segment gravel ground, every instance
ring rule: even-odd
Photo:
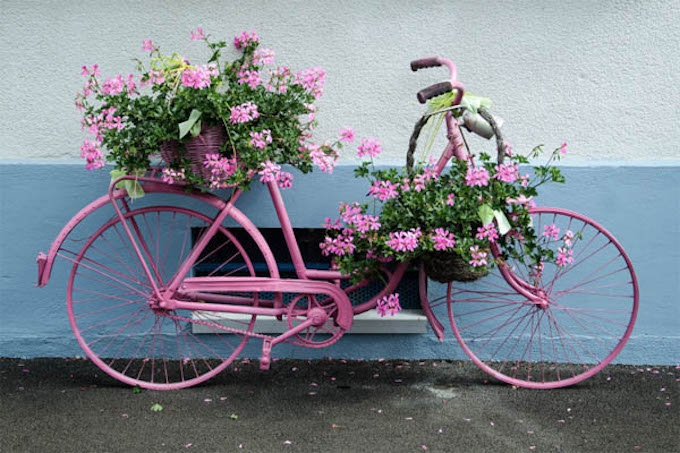
[[[269,371],[259,371],[257,360],[240,363],[237,371],[223,373],[202,386],[171,392],[140,391],[117,383],[85,359],[0,359],[0,451],[5,452],[326,452],[542,452],[680,452],[680,366],[611,366],[584,383],[565,389],[543,391],[519,389],[490,380],[469,362],[445,361],[355,361],[333,360],[307,361],[276,360]]]

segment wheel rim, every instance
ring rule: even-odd
[[[594,221],[570,211],[538,207],[532,211],[533,225],[544,246],[555,251],[565,247],[564,235],[568,229],[580,237],[572,242],[573,262],[560,266],[554,263],[545,263],[542,273],[520,260],[507,260],[512,270],[507,277],[540,299],[529,298],[513,289],[497,268],[481,281],[466,284],[455,282],[448,285],[447,302],[451,326],[463,349],[477,365],[496,378],[515,385],[534,388],[551,388],[567,386],[581,381],[600,371],[618,354],[631,334],[638,308],[638,285],[630,260],[614,237]],[[542,236],[545,227],[558,227],[560,232],[553,237]]]
[[[154,299],[150,284],[118,218],[113,218],[92,235],[74,261],[67,288],[67,307],[70,323],[78,341],[90,359],[109,375],[125,383],[158,390],[183,388],[203,382],[226,368],[241,352],[254,325],[255,317],[235,318],[220,314],[219,319],[206,312],[170,311],[162,310]],[[190,250],[192,242],[211,222],[207,216],[191,210],[173,207],[155,206],[132,211],[125,216],[146,256],[159,287],[163,288]],[[210,261],[216,262],[208,275],[255,275],[252,263],[239,242],[223,227],[217,233],[216,245],[200,257],[194,269]],[[238,330],[226,333],[224,327]]]

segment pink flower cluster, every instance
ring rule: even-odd
[[[320,247],[324,256],[334,255],[339,256],[351,255],[355,249],[353,233],[351,229],[345,229],[341,234],[334,238],[326,237],[320,245]]]
[[[237,167],[235,158],[229,159],[218,154],[205,154],[204,167],[210,170],[210,174],[209,181],[211,189],[226,188],[228,185],[226,181],[235,171]]]
[[[335,166],[340,156],[340,151],[327,143],[322,146],[309,143],[299,148],[302,153],[308,152],[313,163],[323,172],[332,174]]]
[[[136,91],[136,84],[134,80],[134,76],[132,74],[128,74],[126,78],[119,74],[112,78],[106,79],[102,84],[102,92],[107,95],[116,95],[121,93],[125,89],[128,95],[133,95]]]
[[[431,236],[434,245],[434,249],[440,251],[444,251],[450,249],[454,247],[456,243],[455,239],[454,234],[443,228],[436,228]]]
[[[557,240],[559,236],[560,230],[561,229],[554,224],[549,224],[551,225],[546,225],[544,228],[544,233],[543,231],[542,236],[553,240]]]
[[[420,228],[413,228],[407,231],[403,231],[391,232],[389,235],[390,239],[384,242],[387,246],[398,252],[412,252],[419,246],[418,242],[422,235]]]
[[[261,73],[257,70],[247,69],[242,69],[237,73],[238,79],[238,84],[246,84],[250,87],[254,89],[262,83]]]
[[[497,173],[494,176],[495,179],[508,183],[512,183],[519,179],[519,169],[518,165],[513,163],[514,164],[506,164],[496,165],[495,168]]]
[[[506,201],[507,204],[510,205],[516,204],[524,207],[528,209],[536,206],[535,202],[533,201],[533,197],[527,197],[523,194],[521,194],[516,198],[507,198]]]
[[[254,31],[251,33],[244,31],[241,34],[234,37],[234,45],[237,50],[244,50],[249,44],[259,42],[260,40],[256,32]]]
[[[477,228],[477,233],[475,237],[480,240],[486,239],[492,243],[496,241],[499,237],[498,232],[494,224],[492,222]]]
[[[558,255],[556,259],[556,263],[559,267],[563,267],[574,262],[573,251],[571,248],[573,246],[573,242],[575,238],[574,234],[571,230],[567,230],[563,237],[564,247],[558,248]]]
[[[86,65],[81,68],[82,69],[81,74],[83,76],[89,77],[90,75],[95,76],[95,77],[100,75],[101,73],[97,64],[93,64],[90,70]]]
[[[163,168],[162,173],[162,181],[169,184],[173,184],[176,181],[185,181],[186,177],[184,169],[178,170],[174,170],[170,168]]]
[[[357,156],[360,158],[366,157],[364,156],[377,157],[382,151],[381,144],[379,140],[375,138],[370,137],[368,138],[361,139],[359,146],[357,148]]]
[[[263,183],[275,182],[280,188],[285,189],[292,187],[293,177],[291,173],[282,171],[280,166],[268,160],[260,164],[262,168],[258,173],[260,176],[260,181]]]
[[[414,191],[419,192],[425,189],[427,183],[438,178],[437,174],[436,174],[432,168],[426,167],[423,173],[417,174],[414,178]]]
[[[472,258],[468,263],[474,267],[484,266],[488,265],[487,259],[488,255],[486,252],[479,250],[479,246],[474,246],[470,247],[469,251],[470,250]]]
[[[163,72],[159,70],[152,70],[148,72],[148,77],[140,82],[140,86],[145,86],[151,84],[159,85],[164,83],[166,79]]]
[[[289,67],[280,67],[269,71],[270,77],[266,90],[270,92],[276,91],[282,94],[286,93],[288,90],[288,83],[290,79],[291,73]]]
[[[344,128],[340,130],[339,135],[340,135],[338,140],[341,142],[350,143],[354,141],[355,135],[354,131],[352,128],[348,127],[344,127]]]
[[[182,85],[188,87],[199,89],[206,88],[211,85],[211,77],[215,77],[219,75],[217,67],[215,63],[208,63],[210,64],[193,67],[189,67],[182,72]]]
[[[352,204],[342,203],[339,207],[340,219],[334,220],[330,218],[325,219],[324,227],[333,230],[340,231],[337,237],[333,238],[327,236],[320,245],[323,255],[327,255],[345,256],[353,253],[356,247],[354,243],[356,232],[360,233],[362,238],[371,231],[377,231],[381,227],[379,216],[364,214],[360,205],[356,202]]]
[[[556,263],[559,267],[563,267],[573,262],[574,260],[573,255],[573,251],[566,247],[562,248],[558,248],[558,255],[556,259]]]
[[[465,181],[467,186],[487,186],[489,181],[489,172],[484,168],[476,168],[470,166],[467,171]]]
[[[375,180],[369,189],[368,194],[373,197],[381,201],[389,200],[398,196],[398,190],[399,185],[388,180],[383,181]]]
[[[96,116],[89,116],[84,118],[81,124],[82,128],[87,130],[100,145],[103,139],[103,131],[109,129],[114,129],[121,130],[125,127],[120,116],[116,116],[115,113],[117,109],[113,107],[102,110],[100,114]]]
[[[230,120],[231,124],[244,123],[250,121],[259,117],[258,106],[249,101],[234,107],[231,107]]]
[[[399,293],[393,293],[378,300],[376,309],[378,313],[381,317],[388,315],[393,316],[402,310],[399,301]]]
[[[190,31],[190,40],[193,41],[198,40],[202,40],[206,38],[203,32],[202,28],[198,27],[195,31],[193,30]]]
[[[99,146],[100,144],[97,142],[89,140],[84,140],[81,146],[81,157],[86,159],[86,169],[91,170],[103,167],[105,164],[103,160],[103,155]]]
[[[362,214],[362,207],[356,202],[351,204],[345,203],[341,203],[339,207],[339,212],[343,221],[349,224],[353,223],[354,220],[357,216]]]
[[[361,233],[365,233],[369,231],[377,231],[380,227],[379,216],[364,214],[360,205],[356,202],[350,205],[345,203],[341,204],[339,210],[342,220],[347,224],[349,229],[353,231],[356,230]],[[339,220],[333,225],[338,225],[340,224]]]
[[[312,67],[304,70],[296,74],[294,83],[300,85],[316,99],[318,99],[323,93],[323,88],[325,81],[325,71],[320,67]]]
[[[263,65],[267,64],[270,65],[274,64],[274,58],[275,54],[273,50],[269,49],[256,49],[253,55],[253,65]]]
[[[254,131],[249,134],[251,138],[249,144],[255,148],[262,149],[266,148],[267,145],[272,143],[272,137],[270,129],[265,129],[260,132],[254,132]]]

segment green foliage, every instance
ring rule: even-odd
[[[135,58],[138,75],[129,77],[120,75],[103,79],[96,68],[84,68],[85,86],[76,97],[76,105],[82,111],[84,128],[92,134],[98,152],[106,151],[106,157],[117,169],[128,173],[149,168],[153,156],[157,156],[162,143],[170,141],[178,142],[180,151],[186,142],[199,134],[204,126],[223,126],[226,130],[227,140],[220,152],[223,157],[236,160],[238,168],[230,178],[229,183],[247,185],[254,171],[261,169],[261,164],[269,160],[276,164],[290,164],[305,172],[311,171],[313,165],[309,149],[304,148],[316,123],[313,119],[313,104],[320,93],[314,93],[309,86],[299,82],[298,76],[285,67],[272,67],[272,77],[267,64],[256,57],[260,39],[253,35],[238,48],[241,55],[232,61],[225,60],[222,55],[228,44],[224,41],[211,41],[208,36],[201,38],[211,52],[206,64],[195,64],[178,54],[164,55],[156,45],[151,49],[147,63]],[[207,185],[200,175],[195,174],[188,159],[173,164],[172,169],[186,174],[186,181],[197,186]],[[233,122],[232,109],[245,103],[257,105],[259,115],[242,122]],[[263,149],[253,146],[250,132],[271,131],[271,142]],[[199,84],[187,83],[187,77],[196,72],[210,75]],[[335,145],[318,147],[326,154],[334,156],[339,147]],[[243,72],[251,72],[261,81],[250,84],[244,79]],[[88,168],[98,168],[104,163],[88,157]]]
[[[355,170],[355,176],[367,178],[374,188],[377,183],[388,181],[397,190],[392,196],[380,201],[374,197],[370,205],[342,205],[341,214],[350,206],[360,209],[362,214],[351,216],[345,214],[341,228],[328,228],[327,242],[336,239],[342,242],[350,231],[353,247],[350,254],[346,249],[338,251],[329,248],[343,272],[352,275],[355,283],[366,277],[379,275],[380,270],[390,261],[402,262],[420,259],[431,253],[444,250],[437,240],[436,230],[441,229],[455,238],[455,245],[444,249],[458,254],[467,262],[474,260],[473,251],[486,253],[487,265],[477,265],[482,269],[496,264],[491,256],[489,238],[480,236],[480,228],[486,225],[495,229],[498,237],[493,240],[499,245],[503,255],[500,259],[512,257],[537,265],[543,261],[555,259],[554,252],[543,247],[532,226],[530,211],[538,187],[547,182],[565,182],[559,169],[549,164],[560,155],[560,147],[551,154],[547,165],[534,167],[532,174],[520,175],[519,165],[529,162],[527,157],[516,154],[507,157],[502,169],[485,153],[480,153],[476,164],[466,161],[452,161],[439,176],[435,175],[434,168],[420,163],[411,174],[404,170],[392,169],[370,171],[371,162],[365,162]],[[416,249],[398,251],[390,243],[393,233],[413,232],[419,236]],[[380,229],[361,232],[362,216],[379,213]],[[488,172],[483,184],[473,184],[469,174],[475,169]],[[541,152],[540,146],[530,152],[534,158]]]

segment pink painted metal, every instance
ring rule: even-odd
[[[350,286],[348,277],[334,268],[323,270],[306,268],[279,188],[274,182],[266,184],[294,267],[296,279],[281,279],[274,254],[258,228],[234,205],[242,192],[234,188],[227,199],[158,181],[156,169],[146,177],[124,176],[113,182],[107,194],[88,204],[63,227],[47,253],[38,254],[38,286],[47,285],[57,256],[72,264],[67,290],[67,311],[74,335],[85,352],[102,370],[124,383],[157,390],[178,389],[201,383],[230,366],[251,339],[262,340],[260,367],[269,369],[273,347],[283,342],[314,349],[334,344],[352,325],[354,315],[376,308],[377,301],[393,292],[409,266],[407,262],[384,270],[380,290],[353,306],[349,299],[374,281]],[[583,251],[575,256],[575,264],[566,269],[541,270],[540,276],[521,261],[506,262],[498,247],[491,250],[500,266],[478,283],[447,283],[445,297],[430,298],[422,265],[419,274],[419,295],[423,311],[439,341],[444,340],[444,327],[436,316],[437,307],[446,305],[452,330],[466,354],[482,369],[503,382],[530,388],[552,388],[571,385],[593,375],[613,360],[631,334],[638,308],[638,284],[629,258],[610,233],[590,219],[569,211],[550,208],[535,208],[536,224],[559,223],[563,229],[576,229]],[[443,172],[451,159],[470,160],[457,120],[450,111],[444,113],[448,142],[434,168],[437,173]],[[459,108],[465,88],[457,79],[457,67],[448,59],[432,57],[412,62],[412,70],[441,66],[448,70],[450,87],[458,91],[451,108]],[[134,178],[143,188],[150,205],[141,206],[116,184]],[[257,317],[267,316],[285,323],[284,333],[275,336],[256,330]],[[113,212],[83,239],[75,231],[100,212]],[[206,261],[217,262],[207,275],[194,275]],[[227,225],[235,225],[245,230],[246,238],[237,238]],[[246,250],[256,250],[263,264],[259,269]],[[168,195],[181,201],[167,206],[158,203]],[[187,200],[198,209],[181,207]],[[599,345],[590,348],[588,336]]]

